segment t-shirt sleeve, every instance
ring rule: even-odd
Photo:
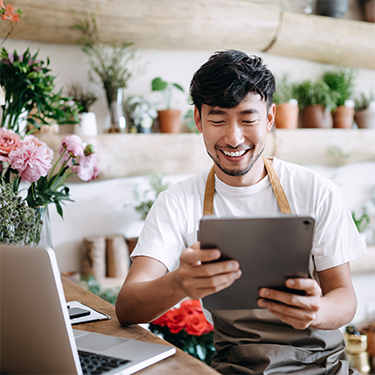
[[[343,264],[363,255],[366,254],[366,246],[360,237],[350,212],[345,203],[339,189],[336,185],[332,184],[331,190],[318,208],[316,214],[317,218],[314,236],[312,253],[317,271],[321,271],[327,269]]]
[[[147,256],[156,259],[165,265],[170,272],[179,266],[179,259],[180,255],[186,246],[182,233],[184,233],[184,227],[186,227],[186,220],[181,207],[176,201],[174,197],[167,191],[160,194],[150,210],[137,244],[131,255],[132,260],[137,256]]]

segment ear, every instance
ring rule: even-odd
[[[201,118],[199,113],[199,109],[198,111],[197,107],[194,107],[194,118],[197,129],[201,134],[203,132]]]
[[[270,108],[268,112],[267,119],[267,132],[270,132],[275,121],[276,107],[277,106],[273,103]]]

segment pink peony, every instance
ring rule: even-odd
[[[14,150],[15,150],[21,146],[21,137],[12,130],[3,128],[0,128],[0,161],[9,162],[9,153]]]
[[[39,139],[32,135],[28,135],[24,137],[23,142],[24,144],[28,144],[32,143],[39,147],[43,147],[45,152],[46,152],[50,161],[54,160],[53,159],[54,153],[52,149],[47,146],[47,144],[39,140]]]
[[[39,147],[32,142],[27,144],[23,144],[21,148],[13,150],[9,153],[9,158],[12,168],[18,170],[23,181],[30,182],[30,183],[35,182],[42,176],[46,176],[48,172],[52,165],[47,153],[45,151],[44,147]]]
[[[61,143],[59,151],[60,155],[62,155],[66,150],[68,154],[63,157],[66,161],[69,157],[70,156],[75,157],[79,157],[84,155],[84,148],[85,148],[83,143],[79,136],[75,135],[68,135],[63,138],[63,139]]]
[[[99,165],[97,161],[96,154],[91,154],[88,156],[82,156],[79,160],[79,164],[73,167],[73,171],[77,173],[80,179],[84,181],[89,181],[93,180],[97,178],[100,170]]]

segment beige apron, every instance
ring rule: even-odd
[[[264,309],[257,309],[253,310],[218,310],[212,313],[215,330],[214,341],[216,352],[212,359],[212,367],[223,374],[298,374],[305,375],[338,374],[360,374],[356,371],[349,368],[343,336],[339,330],[321,330],[313,328],[302,330],[296,330]],[[268,175],[280,209],[283,214],[290,214],[291,210],[283,189],[271,163],[267,159],[263,158]],[[214,198],[215,185],[214,166],[210,172],[207,180],[204,201],[203,215],[212,215]]]

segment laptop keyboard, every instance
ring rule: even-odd
[[[112,357],[84,351],[78,350],[82,370],[84,375],[88,374],[97,375],[104,374],[127,363],[131,362],[130,360],[126,360],[119,358]]]

